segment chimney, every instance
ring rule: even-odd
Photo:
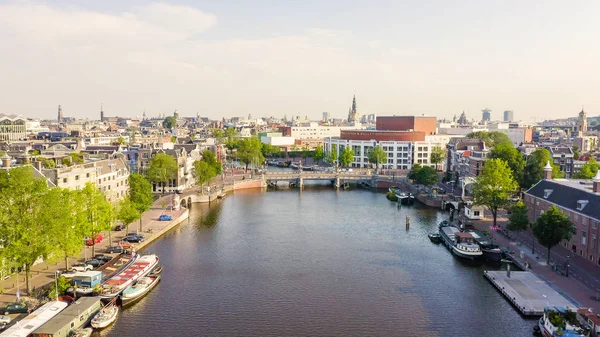
[[[12,158],[7,154],[6,154],[0,158],[2,161],[2,167],[7,168],[9,168],[11,166],[11,162]]]
[[[600,193],[600,168],[597,172],[596,176],[593,179],[593,192],[596,193]]]
[[[553,179],[552,178],[552,173],[553,169],[550,163],[550,161],[549,160],[544,168],[544,179],[549,180]]]

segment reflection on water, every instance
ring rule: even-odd
[[[146,249],[159,255],[164,267],[162,282],[143,300],[122,312],[114,327],[99,334],[108,336],[530,336],[534,322],[523,319],[497,291],[482,276],[482,269],[497,267],[466,263],[454,257],[444,246],[432,244],[426,234],[435,231],[444,214],[418,205],[400,208],[386,200],[384,195],[361,190],[337,192],[326,188],[288,189],[237,192],[211,205],[194,205],[190,220]],[[411,217],[410,230],[405,227],[406,215]]]

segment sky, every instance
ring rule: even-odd
[[[106,116],[156,116],[177,110],[181,116],[201,116],[215,119],[236,116],[268,117],[298,116],[320,119],[325,110],[335,117],[346,117],[355,93],[360,114],[393,115],[428,115],[449,119],[465,110],[469,119],[481,119],[481,109],[492,109],[492,119],[501,119],[504,110],[513,110],[516,119],[537,121],[574,116],[584,107],[589,116],[600,115],[600,1],[510,0],[461,1],[339,0],[188,0],[156,2],[136,0],[86,0],[0,1],[0,113],[21,115],[33,118],[56,118],[57,106],[62,105],[64,116],[98,119],[101,104]]]

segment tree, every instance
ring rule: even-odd
[[[573,155],[574,153],[573,159],[575,160],[579,160],[580,154],[580,150],[579,146],[576,146],[576,145],[572,147]]]
[[[280,148],[276,146],[274,146],[270,144],[261,143],[261,151],[264,157],[269,157],[274,156],[279,154],[280,150]]]
[[[79,153],[72,153],[68,155],[70,156],[73,163],[77,165],[85,163],[82,157]]]
[[[520,200],[516,205],[513,206],[511,210],[511,214],[509,218],[510,223],[505,227],[510,230],[518,233],[527,230],[530,224],[528,217],[528,209],[526,205]]]
[[[245,164],[245,169],[247,172],[249,164],[260,165],[264,162],[264,157],[261,150],[261,144],[260,140],[256,137],[249,137],[242,140],[239,144],[238,152],[238,156],[240,161]]]
[[[129,198],[132,203],[134,207],[138,212],[141,215],[148,210],[149,210],[154,201],[154,198],[152,192],[152,185],[145,177],[140,174],[132,173],[129,177]],[[139,231],[142,232],[142,219],[140,215],[140,225]]]
[[[203,188],[205,183],[209,181],[215,176],[214,168],[209,165],[206,161],[195,161],[194,164],[193,174],[196,180],[196,184],[201,187],[201,192],[203,192]]]
[[[497,215],[498,209],[503,208],[508,205],[512,196],[519,186],[514,179],[511,171],[506,162],[500,159],[489,159],[486,163],[482,174],[478,177],[476,182],[473,187],[473,195],[475,204],[486,206],[493,215],[493,226],[495,227],[497,223]]]
[[[146,175],[151,182],[158,183],[162,183],[162,192],[165,193],[165,186],[168,181],[177,178],[178,165],[174,157],[169,155],[165,153],[157,153],[151,160],[148,168],[146,172]]]
[[[423,185],[430,186],[435,184],[440,181],[439,180],[439,176],[437,172],[434,168],[428,166],[424,166],[418,171],[416,179],[418,183],[422,184]]]
[[[214,170],[214,175],[212,176],[220,175],[222,172],[222,165],[221,163],[217,161],[216,156],[213,152],[209,150],[205,150],[202,154],[202,158],[201,160],[205,162]]]
[[[71,159],[70,157],[67,157],[63,158],[63,164],[67,166],[71,166],[73,164]]]
[[[233,150],[237,145],[239,145],[237,142],[237,138],[238,134],[237,129],[233,128],[228,128],[224,130],[225,142],[226,146],[229,150]]]
[[[167,129],[171,129],[177,127],[177,121],[175,117],[173,116],[169,116],[165,118],[163,122],[163,127]]]
[[[119,201],[117,206],[116,219],[123,223],[126,227],[126,232],[129,232],[129,225],[135,221],[141,219],[141,214],[136,207],[136,205],[132,202],[130,197],[128,196]]]
[[[56,167],[56,163],[53,160],[45,158],[41,158],[40,160],[42,163],[43,168],[48,169],[52,169]]]
[[[212,130],[213,137],[217,140],[219,144],[224,144],[225,134],[223,129],[212,129],[211,132]]]
[[[327,162],[332,165],[333,165],[336,163],[338,156],[337,151],[337,147],[333,146],[332,145],[331,150],[328,154],[326,161]]]
[[[413,165],[412,166],[407,176],[410,179],[416,181],[417,179],[418,174],[422,168],[422,165],[418,163]]]
[[[302,156],[304,163],[305,165],[306,163],[306,158],[311,157],[312,157],[312,152],[310,151],[306,148],[302,149]]]
[[[446,157],[446,150],[438,146],[432,148],[432,151],[430,157],[430,162],[435,165],[435,166],[437,170],[438,165],[444,161]]]
[[[34,262],[41,258],[47,260],[55,255],[57,250],[52,237],[52,224],[41,220],[44,211],[43,206],[49,200],[46,196],[49,190],[45,179],[34,176],[34,170],[29,166],[12,168],[9,172],[7,186],[0,191],[0,236],[3,240],[3,256],[8,261],[14,261],[15,265],[25,266],[27,293],[30,293],[30,269]]]
[[[557,207],[553,205],[542,214],[538,218],[533,228],[533,233],[541,245],[547,248],[547,263],[550,264],[550,252],[551,248],[558,244],[563,240],[570,240],[571,236],[575,233],[575,228],[567,215],[561,212]]]
[[[49,225],[50,237],[53,243],[57,249],[57,253],[64,259],[65,266],[65,270],[69,270],[68,257],[78,256],[84,244],[83,240],[84,236],[81,232],[78,212],[80,211],[78,193],[72,190],[57,188],[52,188],[48,193],[42,205],[44,211],[42,214],[42,221]]]
[[[491,159],[501,159],[505,161],[511,169],[514,179],[518,181],[522,181],[522,176],[525,165],[525,161],[521,152],[514,147],[512,143],[508,144],[502,143],[495,146],[491,151],[489,157]]]
[[[523,188],[528,188],[535,184],[539,181],[544,178],[544,167],[549,161],[553,169],[552,178],[560,178],[564,176],[564,173],[560,171],[559,167],[553,164],[553,160],[549,151],[545,148],[541,148],[534,151],[527,159],[523,173],[522,180],[520,184]]]
[[[379,165],[382,164],[387,163],[387,154],[383,149],[381,146],[377,145],[373,149],[369,154],[369,162],[375,164],[377,169],[379,169]]]
[[[78,191],[79,192],[78,199],[81,204],[81,211],[79,220],[81,225],[82,232],[87,236],[91,238],[92,244],[92,255],[95,255],[95,246],[96,242],[95,237],[105,230],[111,230],[112,226],[112,222],[114,215],[113,205],[108,201],[103,193],[92,183],[88,182],[83,189]]]
[[[323,160],[325,156],[323,148],[321,145],[318,145],[316,149],[315,150],[313,157],[314,161],[318,164],[321,160]]]
[[[339,154],[339,159],[338,157],[339,162],[342,167],[348,167],[354,160],[354,152],[350,146],[346,146],[343,151]]]
[[[500,144],[508,144],[512,145],[512,141],[508,137],[506,134],[496,131],[492,132],[482,131],[478,131],[467,134],[467,138],[475,139],[479,139],[483,141],[488,148],[493,148]]]
[[[600,169],[600,164],[593,158],[591,158],[588,162],[583,165],[582,166],[573,176],[573,178],[582,179],[592,179],[597,174],[599,167]]]
[[[121,136],[116,139],[116,143],[120,145],[125,145],[127,143],[125,139]]]

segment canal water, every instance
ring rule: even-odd
[[[535,321],[522,318],[517,312],[482,275],[482,270],[500,267],[466,263],[452,255],[444,246],[431,243],[426,234],[437,231],[437,225],[447,215],[419,205],[398,207],[382,194],[363,190],[336,191],[329,187],[310,187],[303,190],[282,188],[277,190],[237,192],[212,205],[194,205],[188,221],[146,249],[146,253],[158,253],[164,269],[161,283],[144,299],[122,312],[115,325],[94,336],[162,337],[167,336],[505,336],[531,336]],[[405,229],[406,216],[410,216],[411,228]]]

